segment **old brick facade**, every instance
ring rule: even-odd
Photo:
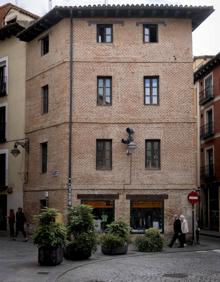
[[[200,99],[200,134],[201,144],[200,148],[201,152],[200,156],[201,176],[200,174],[201,182],[201,199],[200,214],[201,224],[203,228],[207,228],[211,230],[220,231],[220,225],[219,213],[220,207],[220,111],[219,113],[220,105],[219,97],[220,99],[220,55],[219,53],[204,65],[199,68],[194,74],[195,82]]]
[[[95,206],[101,198],[104,206],[108,201],[113,202],[114,218],[123,217],[126,221],[130,222],[132,208],[142,207],[141,214],[147,208],[150,213],[146,219],[145,214],[137,220],[150,220],[152,225],[157,226],[158,218],[153,220],[154,208],[160,209],[160,227],[166,233],[172,232],[173,215],[183,213],[191,222],[191,207],[187,200],[187,194],[197,187],[196,178],[197,169],[196,114],[196,100],[193,93],[192,58],[192,20],[194,16],[183,19],[169,13],[169,7],[160,19],[154,12],[148,17],[140,10],[140,15],[130,17],[133,7],[125,8],[127,14],[119,17],[124,8],[113,9],[115,13],[114,17],[108,14],[108,9],[103,8],[98,17],[93,13],[100,10],[96,7],[89,17],[79,12],[73,19],[72,32],[73,36],[70,40],[71,20],[65,16],[51,24],[50,28],[45,27],[41,32],[37,31],[36,24],[22,35],[21,39],[29,41],[27,55],[26,134],[30,141],[29,166],[29,176],[28,183],[25,187],[25,208],[30,220],[33,214],[39,213],[40,201],[48,194],[49,207],[56,207],[65,213],[67,204],[68,163],[69,151],[69,111],[70,79],[72,80],[73,107],[72,116],[72,204],[80,203],[82,200],[93,201]],[[96,144],[98,140],[112,140],[112,170],[96,170]],[[160,169],[150,170],[145,168],[145,140],[160,140]],[[112,85],[112,104],[108,106],[97,105],[97,77],[111,77]],[[159,105],[144,105],[144,77],[155,77],[159,77]],[[97,24],[113,24],[113,43],[97,43]],[[158,43],[143,43],[143,25],[149,23],[158,26]],[[126,127],[135,130],[134,138],[137,148],[132,155],[126,155],[127,145],[120,141],[127,138]],[[49,86],[49,112],[42,115],[41,102],[41,88],[44,84]],[[47,160],[48,164],[47,173],[41,173],[41,144],[47,142],[48,149]],[[41,57],[42,38],[49,35],[49,52]],[[72,77],[70,77],[71,39],[73,44]],[[52,21],[53,11],[48,14],[48,19]],[[195,15],[199,10],[192,10]],[[177,6],[176,10],[183,11]],[[151,12],[155,9],[151,7]]]

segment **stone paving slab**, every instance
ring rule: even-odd
[[[46,267],[38,266],[37,261],[37,248],[33,245],[31,241],[27,242],[23,242],[21,238],[17,241],[11,241],[6,237],[0,237],[0,282],[41,282],[52,281],[62,282],[66,281],[89,282],[100,282],[121,281],[125,282],[130,281],[134,282],[145,281],[174,281],[191,281],[186,279],[192,278],[187,271],[192,266],[196,269],[198,278],[201,273],[202,279],[193,281],[220,281],[219,272],[209,265],[212,262],[215,267],[220,271],[220,265],[217,263],[220,262],[220,238],[201,238],[201,245],[193,246],[188,246],[184,248],[164,248],[163,252],[159,253],[142,253],[135,251],[134,247],[131,245],[129,249],[128,255],[122,256],[104,256],[99,249],[89,260],[81,261],[70,261],[64,260],[63,264],[53,267]],[[205,261],[206,259],[212,274],[210,274],[213,280],[204,280],[203,276],[207,278],[207,275],[203,273],[203,269],[206,270],[206,266]],[[187,275],[186,277],[179,278],[171,277],[173,272],[177,277],[179,272],[181,276]],[[184,265],[175,272],[175,268],[176,260],[178,266]],[[191,261],[191,257],[195,260],[196,264]],[[160,277],[161,280],[157,280],[157,276]],[[161,276],[167,274],[169,276]]]

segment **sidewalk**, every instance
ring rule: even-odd
[[[58,281],[61,276],[73,269],[77,269],[81,267],[88,268],[92,265],[107,264],[103,267],[108,267],[108,263],[117,259],[117,263],[123,262],[125,260],[129,261],[130,260],[135,261],[142,257],[145,258],[149,257],[152,261],[152,256],[156,259],[162,256],[174,256],[176,252],[186,254],[192,252],[201,252],[209,250],[220,250],[220,242],[219,238],[213,238],[205,236],[201,236],[201,244],[193,246],[189,245],[184,248],[179,248],[175,247],[171,248],[165,247],[161,253],[141,253],[136,251],[133,245],[129,245],[129,250],[127,256],[106,256],[102,254],[99,247],[97,251],[89,260],[81,261],[70,261],[64,260],[62,264],[55,267],[40,267],[37,263],[37,256],[38,254],[37,247],[33,245],[31,241],[23,242],[23,238],[20,238],[16,241],[12,241],[6,236],[0,238],[0,282],[45,282]]]
[[[220,238],[220,232],[207,230],[201,229],[200,232],[201,236],[202,235],[211,237]]]

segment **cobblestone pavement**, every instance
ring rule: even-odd
[[[220,238],[213,238],[203,237],[201,245],[189,246],[183,249],[173,248],[165,248],[163,252],[159,253],[138,253],[131,247],[127,256],[103,256],[99,250],[89,260],[81,261],[64,261],[61,265],[53,267],[41,267],[37,265],[37,248],[30,242],[23,242],[21,239],[15,242],[5,237],[0,237],[0,282],[68,282],[143,282],[150,281],[154,282],[161,281],[161,282],[168,281],[176,282],[181,281],[199,281],[203,282],[216,281],[220,282]]]

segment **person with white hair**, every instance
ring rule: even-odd
[[[182,235],[181,233],[180,240],[180,247],[183,248],[186,244],[186,234],[189,232],[188,223],[184,215],[180,215],[181,227]]]

